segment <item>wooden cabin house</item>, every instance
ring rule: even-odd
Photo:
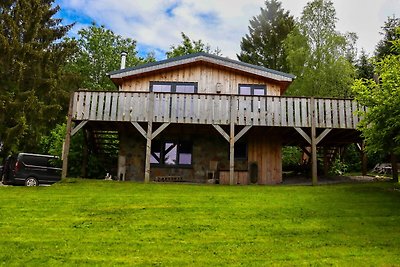
[[[144,181],[182,181],[197,182],[218,181],[222,184],[276,184],[282,182],[282,146],[288,145],[311,146],[313,162],[316,162],[317,146],[329,147],[341,144],[360,142],[360,135],[355,129],[359,119],[355,111],[359,109],[358,105],[350,99],[323,99],[300,97],[283,97],[284,93],[296,76],[289,74],[205,53],[198,53],[128,68],[125,68],[109,73],[109,77],[119,87],[117,92],[81,91],[75,92],[71,99],[64,159],[68,157],[70,137],[83,127],[95,141],[103,132],[110,136],[113,132],[118,138],[119,151],[116,174],[121,180]],[[66,176],[67,160],[64,160],[63,176]],[[316,182],[316,164],[314,164],[314,178]]]

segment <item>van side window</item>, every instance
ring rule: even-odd
[[[24,155],[21,161],[26,165],[38,166],[42,166],[46,167],[48,165],[47,162],[48,159],[44,157],[40,157],[29,155]]]

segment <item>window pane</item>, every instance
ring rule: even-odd
[[[191,165],[192,163],[192,144],[189,142],[182,142],[179,146],[179,164],[186,165]]]
[[[259,96],[265,95],[265,89],[261,88],[254,88],[254,95],[261,95]]]
[[[239,159],[246,159],[247,157],[247,143],[241,142],[239,142],[235,144],[234,154],[234,158]]]
[[[239,94],[242,95],[251,95],[251,87],[247,86],[240,86],[239,90]]]
[[[150,159],[150,163],[155,164],[159,164],[160,162],[160,153],[158,152],[154,152],[156,153],[151,153]]]
[[[165,148],[164,163],[168,165],[176,165],[177,163],[177,145],[174,143],[165,143]]]
[[[190,153],[180,153],[179,156],[179,164],[186,165],[191,165],[192,161],[192,154]]]
[[[171,92],[171,85],[165,84],[153,84],[153,92]]]
[[[179,93],[195,93],[195,86],[193,85],[176,85],[176,92]]]
[[[160,142],[155,141],[152,145],[151,150],[150,163],[160,164],[161,162],[160,163],[161,150],[161,146]]]

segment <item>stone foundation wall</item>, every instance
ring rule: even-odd
[[[192,140],[192,166],[185,167],[165,166],[151,166],[151,180],[158,176],[181,176],[184,181],[205,183],[208,180],[207,173],[210,167],[210,161],[218,161],[218,170],[225,171],[229,171],[229,144],[211,125],[170,125],[156,138],[163,140]],[[249,162],[260,160],[259,169],[259,183],[263,184],[268,183],[279,183],[281,180],[281,144],[275,139],[267,142],[268,137],[261,137],[260,130],[254,133],[250,130],[248,134],[242,138],[249,142],[248,149]],[[126,168],[125,180],[138,181],[144,181],[144,172],[146,148],[146,140],[133,126],[129,125],[120,130],[120,155],[125,156],[126,160],[125,168]],[[248,171],[248,159],[235,160],[235,170],[243,172]],[[260,148],[257,144],[257,139],[261,139],[262,153],[270,153],[271,156],[260,156]]]
[[[184,181],[195,182],[207,182],[207,172],[209,169],[210,161],[218,161],[218,168],[224,170],[229,170],[229,144],[214,128],[206,126],[188,126],[184,127],[179,125],[174,125],[174,127],[170,126],[159,135],[156,139],[174,140],[172,139],[188,140],[192,140],[192,166],[184,167],[162,166],[151,166],[151,180],[158,176],[182,176]],[[144,181],[144,173],[146,146],[146,139],[133,127],[130,126],[120,129],[120,155],[125,156],[126,160],[125,164],[126,168],[125,180],[138,181]],[[242,170],[247,170],[247,160],[237,160],[235,163],[235,169]]]

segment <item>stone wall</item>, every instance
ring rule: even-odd
[[[206,182],[208,178],[207,173],[210,165],[210,161],[218,161],[218,168],[221,170],[229,170],[229,144],[211,125],[169,125],[156,139],[172,140],[176,139],[185,140],[192,140],[192,166],[184,167],[160,166],[151,165],[151,180],[158,176],[182,176],[184,181],[193,182]],[[126,156],[126,172],[125,179],[133,181],[144,181],[144,175],[146,143],[145,138],[131,125],[127,125],[120,129],[120,155]],[[235,170],[247,170],[247,159],[235,160]],[[159,125],[155,125],[152,129],[156,129]]]

